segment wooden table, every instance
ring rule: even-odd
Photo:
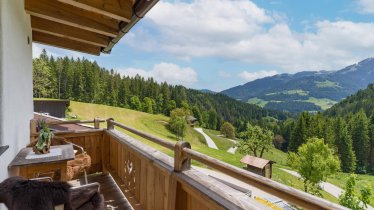
[[[68,181],[66,176],[67,166],[67,161],[72,160],[75,158],[74,152],[72,144],[65,145],[51,146],[51,153],[42,155],[35,155],[31,148],[24,148],[20,150],[20,151],[8,166],[9,167],[19,167],[19,176],[21,176],[28,179],[32,178],[36,178],[39,173],[47,173],[53,171],[60,170],[61,175],[60,178],[61,181]]]

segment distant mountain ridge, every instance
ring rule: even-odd
[[[369,58],[352,65],[336,71],[305,71],[294,74],[281,74],[252,81],[245,84],[228,89],[220,92],[241,101],[259,105],[266,108],[292,112],[309,111],[319,111],[324,110],[359,90],[365,88],[369,84],[374,82],[374,58]]]
[[[205,93],[216,94],[217,92],[207,89],[200,89],[199,91],[203,93]]]

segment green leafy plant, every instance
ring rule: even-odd
[[[288,161],[289,165],[295,169],[300,175],[304,182],[304,191],[309,192],[317,196],[321,196],[319,186],[321,181],[325,181],[328,176],[332,175],[338,171],[340,167],[340,162],[338,156],[335,155],[333,150],[326,144],[325,144],[323,139],[315,138],[309,138],[305,144],[303,144],[298,148],[297,153],[290,152]]]
[[[39,134],[37,142],[33,149],[35,153],[40,154],[40,153],[44,154],[49,152],[50,145],[51,143],[51,139],[53,138],[53,134],[51,130],[49,128],[45,120],[42,120],[38,122],[38,124]]]
[[[248,154],[253,154],[254,156],[262,158],[264,152],[268,152],[271,148],[273,148],[272,140],[274,135],[273,132],[265,128],[262,128],[256,125],[254,126],[248,123],[246,131],[239,133],[239,137],[241,140],[239,141],[238,148],[238,152],[245,155]]]
[[[357,176],[352,174],[349,178],[346,184],[345,191],[344,193],[339,196],[339,203],[342,205],[354,210],[363,210],[367,209],[370,197],[372,196],[371,188],[369,186],[365,186],[364,188],[360,190],[360,195],[357,195],[357,194],[354,190],[356,183]]]

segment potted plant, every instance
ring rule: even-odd
[[[45,120],[41,120],[43,121],[39,121],[38,126],[39,134],[38,139],[36,144],[33,148],[33,151],[37,154],[45,154],[50,152],[51,139],[53,138],[53,134],[51,130],[49,129],[47,124]]]

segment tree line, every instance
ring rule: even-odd
[[[287,119],[288,115],[279,111],[266,110],[254,105],[240,102],[230,98],[222,94],[217,94],[203,93],[197,90],[189,89],[179,85],[171,85],[166,82],[159,83],[152,78],[144,78],[138,75],[134,77],[125,76],[113,70],[109,70],[101,67],[95,62],[90,61],[84,58],[75,59],[66,57],[58,57],[48,56],[44,49],[39,58],[33,59],[33,96],[37,98],[52,98],[74,100],[76,101],[108,105],[127,108],[154,114],[162,114],[170,116],[171,111],[177,108],[183,108],[191,110],[191,114],[197,118],[200,125],[207,128],[214,129],[219,129],[225,121],[230,122],[239,128],[243,127],[247,122],[252,122],[258,124],[264,123],[270,118],[274,120],[283,120]]]
[[[344,172],[348,172],[365,173],[374,171],[374,114],[368,117],[362,108],[358,113],[355,114],[351,113],[343,117],[331,117],[320,114],[311,114],[307,112],[300,113],[296,120],[289,119],[280,124],[279,132],[285,141],[282,149],[292,152],[296,152],[300,146],[306,143],[308,139],[314,137],[323,139],[325,143],[329,145],[338,154],[341,164],[341,170]]]

